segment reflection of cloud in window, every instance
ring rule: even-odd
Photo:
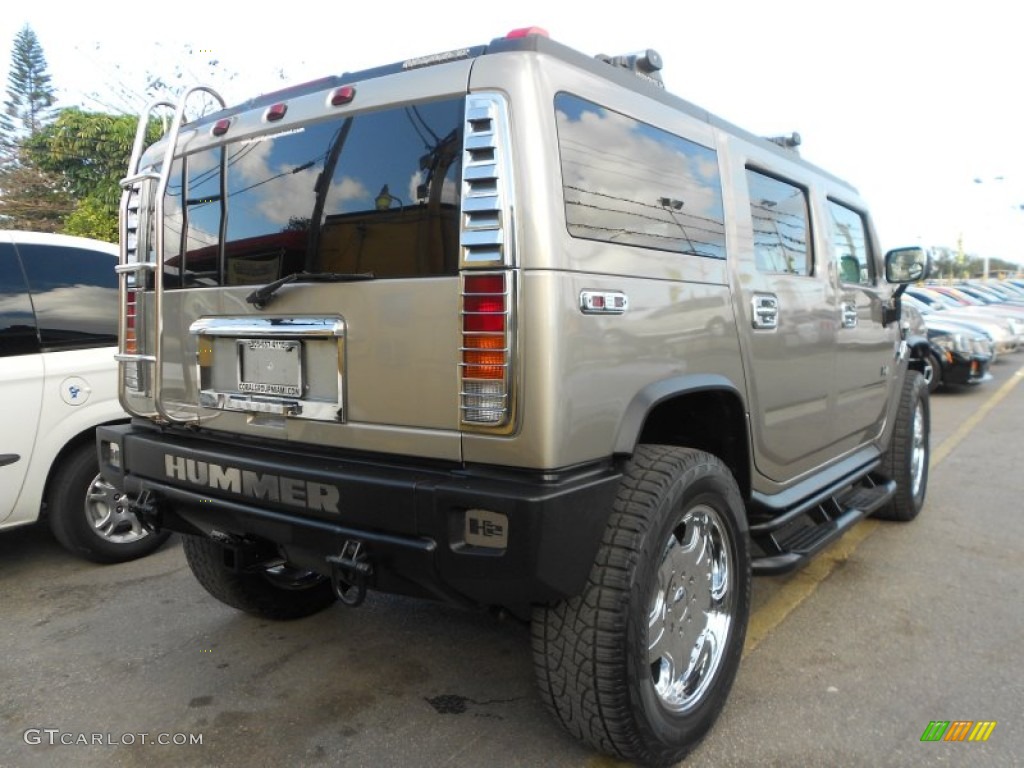
[[[363,200],[368,202],[357,208],[364,209],[369,207],[369,201],[372,195],[363,182],[345,175],[340,181],[333,181],[327,195],[326,210],[330,212],[341,212],[345,208],[345,204],[357,200]]]
[[[686,213],[721,219],[721,208],[717,189],[703,186],[694,177],[717,180],[717,168],[712,157],[685,154],[680,146],[671,146],[654,138],[660,132],[614,112],[606,111],[602,114],[587,110],[575,121],[558,111],[559,135],[562,148],[564,181],[567,186],[575,186],[645,204],[656,204],[661,197],[683,199]],[[597,147],[603,148],[600,153],[593,151]]]

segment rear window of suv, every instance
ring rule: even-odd
[[[377,278],[422,277],[456,274],[458,265],[461,158],[465,98],[457,98],[408,105],[348,116],[237,141],[192,153],[174,162],[165,196],[166,288],[264,284],[296,272],[372,273]]]

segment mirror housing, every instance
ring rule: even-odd
[[[918,246],[910,246],[891,250],[886,253],[885,260],[885,274],[887,282],[904,285],[926,279],[930,270],[930,253],[925,249]]]

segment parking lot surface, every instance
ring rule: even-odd
[[[234,612],[207,595],[192,577],[176,539],[148,559],[102,568],[74,559],[56,545],[43,525],[0,535],[0,766],[562,766],[616,766],[563,734],[534,693],[528,629],[512,621],[408,599],[371,595],[360,609],[336,607],[302,622],[275,623]],[[1024,427],[1024,356],[1013,355],[993,367],[994,380],[971,390],[939,393],[932,398],[932,464],[928,502],[918,521],[905,525],[867,521],[803,571],[788,577],[755,581],[750,643],[729,702],[712,734],[684,764],[688,766],[1024,765],[1024,598],[1024,528],[1021,450]],[[921,742],[923,731],[934,721],[995,721],[987,742]]]

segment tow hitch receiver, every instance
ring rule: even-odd
[[[359,540],[346,540],[339,555],[327,556],[327,562],[331,564],[331,578],[333,589],[340,600],[349,607],[356,607],[362,604],[366,595],[368,582],[374,571]]]

